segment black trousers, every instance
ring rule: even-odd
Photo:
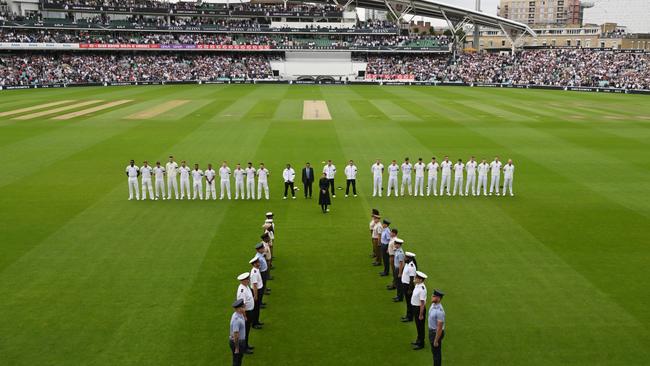
[[[262,277],[263,287],[262,291],[266,291],[267,287],[267,282],[269,275],[269,268],[267,268],[267,271],[260,271],[261,277]]]
[[[436,335],[436,330],[434,329],[429,329],[429,340],[431,345],[433,357],[433,365],[436,366],[441,366],[441,354],[442,342],[445,335],[445,331],[443,330],[439,339],[438,346],[439,347],[434,347],[434,342]]]
[[[382,256],[384,269],[384,273],[389,274],[390,274],[390,266],[388,250],[388,244],[382,244],[381,247]]]
[[[312,190],[313,182],[308,182],[310,183],[303,183],[304,187],[304,193],[305,197],[312,197]]]
[[[396,295],[399,300],[402,301],[404,298],[404,289],[403,287],[404,285],[398,277],[397,275],[397,271],[396,269],[394,277],[396,282],[395,283],[397,295]]]
[[[232,364],[234,366],[238,366],[242,365],[242,360],[245,352],[247,348],[246,345],[246,340],[239,340],[239,353],[235,355],[235,344],[233,340],[229,340],[229,344],[231,349],[233,361]]]
[[[253,322],[253,325],[257,325],[261,322],[259,321],[260,317],[261,305],[263,301],[263,299],[265,288],[263,288],[258,290],[258,299],[255,303]]]
[[[346,182],[346,195],[350,194],[349,193],[350,186],[352,186],[353,190],[353,194],[355,195],[357,194],[356,187],[356,180],[354,179],[348,179]]]
[[[292,196],[295,197],[294,184],[294,182],[285,182],[284,187],[284,197],[287,197],[288,191],[290,188]]]
[[[250,348],[249,347],[250,332],[254,316],[254,309],[249,311],[247,309],[246,314],[246,319],[245,323],[246,333],[246,338],[245,340],[246,348]]]
[[[410,302],[411,300],[412,294],[413,288],[412,290],[411,284],[406,284],[402,283],[403,289],[403,295],[405,299],[406,309],[406,316],[409,320],[413,320],[413,315]]]
[[[415,322],[417,333],[417,338],[416,342],[421,346],[424,346],[425,332],[425,323],[427,319],[426,316],[426,306],[423,313],[423,319],[421,320],[419,319],[420,307],[411,305],[411,309]]]
[[[328,181],[330,188],[330,192],[333,194],[331,195],[336,195],[335,188],[335,186],[334,179],[328,179]]]

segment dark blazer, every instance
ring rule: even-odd
[[[310,168],[303,168],[302,171],[302,181],[304,184],[308,184],[313,183],[315,179],[314,174],[314,170],[311,166]],[[309,178],[308,180],[307,176],[307,169],[309,169],[309,174],[310,172]]]

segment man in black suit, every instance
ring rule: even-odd
[[[314,171],[309,162],[307,162],[305,166],[302,170],[302,180],[304,187],[304,192],[305,198],[311,198],[312,196],[312,186],[315,178],[314,177]]]

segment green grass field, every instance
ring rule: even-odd
[[[261,316],[266,328],[252,333],[255,355],[243,359],[246,365],[429,365],[431,350],[410,351],[416,327],[399,321],[404,305],[394,304],[376,267],[370,266],[367,226],[370,208],[377,208],[399,228],[407,250],[417,252],[420,269],[429,274],[428,287],[444,289],[448,324],[443,354],[446,365],[650,365],[649,265],[650,261],[650,102],[647,96],[590,94],[555,91],[425,87],[235,85],[86,88],[0,92],[0,113],[56,101],[127,100],[131,102],[75,118],[58,120],[52,118],[92,105],[28,119],[13,119],[36,111],[0,117],[0,201],[0,365],[226,365],[231,361],[227,344],[228,326],[239,273],[247,270],[266,210],[276,212],[277,234],[273,291]],[[271,170],[271,201],[129,202],[124,168],[129,160],[163,160],[170,154],[191,163],[264,161]],[[372,198],[369,166],[376,159],[430,158],[434,156],[514,159],[516,197]],[[316,164],[331,158],[339,167],[340,184],[345,160],[354,158],[360,169],[360,195],[357,199],[336,197],[330,214],[322,215],[315,200],[281,200],[281,170],[288,161],[300,168],[306,160]],[[303,100],[326,100],[333,118],[329,121],[302,121]],[[191,101],[151,119],[133,120],[126,117],[176,99]]]

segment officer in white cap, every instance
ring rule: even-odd
[[[413,320],[413,315],[411,311],[410,300],[412,293],[413,286],[414,282],[414,278],[416,274],[417,268],[414,260],[416,256],[413,252],[405,252],[404,265],[402,270],[399,275],[401,280],[402,291],[402,295],[405,299],[406,311],[406,315],[402,318],[402,322],[409,322]]]
[[[252,327],[255,329],[261,329],[263,324],[259,321],[261,304],[263,299],[264,291],[264,287],[260,270],[260,263],[259,258],[255,255],[249,262],[252,266],[250,273],[250,285],[253,295],[255,302],[255,307],[253,312]]]
[[[254,347],[250,346],[249,342],[250,336],[250,330],[252,323],[253,316],[253,312],[255,305],[253,294],[249,286],[250,282],[250,272],[245,272],[236,277],[240,282],[237,291],[236,296],[238,300],[243,300],[245,307],[245,322],[246,334],[248,335],[245,340],[246,345],[246,349],[244,352],[248,354],[252,354]]]
[[[231,349],[233,361],[233,366],[240,366],[245,352],[246,352],[246,345],[247,333],[245,325],[245,304],[243,300],[239,299],[232,304],[232,306],[235,310],[231,317],[230,324],[230,329],[229,344]]]
[[[412,313],[414,318],[417,332],[417,337],[416,341],[412,343],[414,351],[424,348],[424,347],[426,312],[427,290],[424,281],[428,278],[426,274],[420,271],[416,271],[415,282],[415,286],[410,301]]]

